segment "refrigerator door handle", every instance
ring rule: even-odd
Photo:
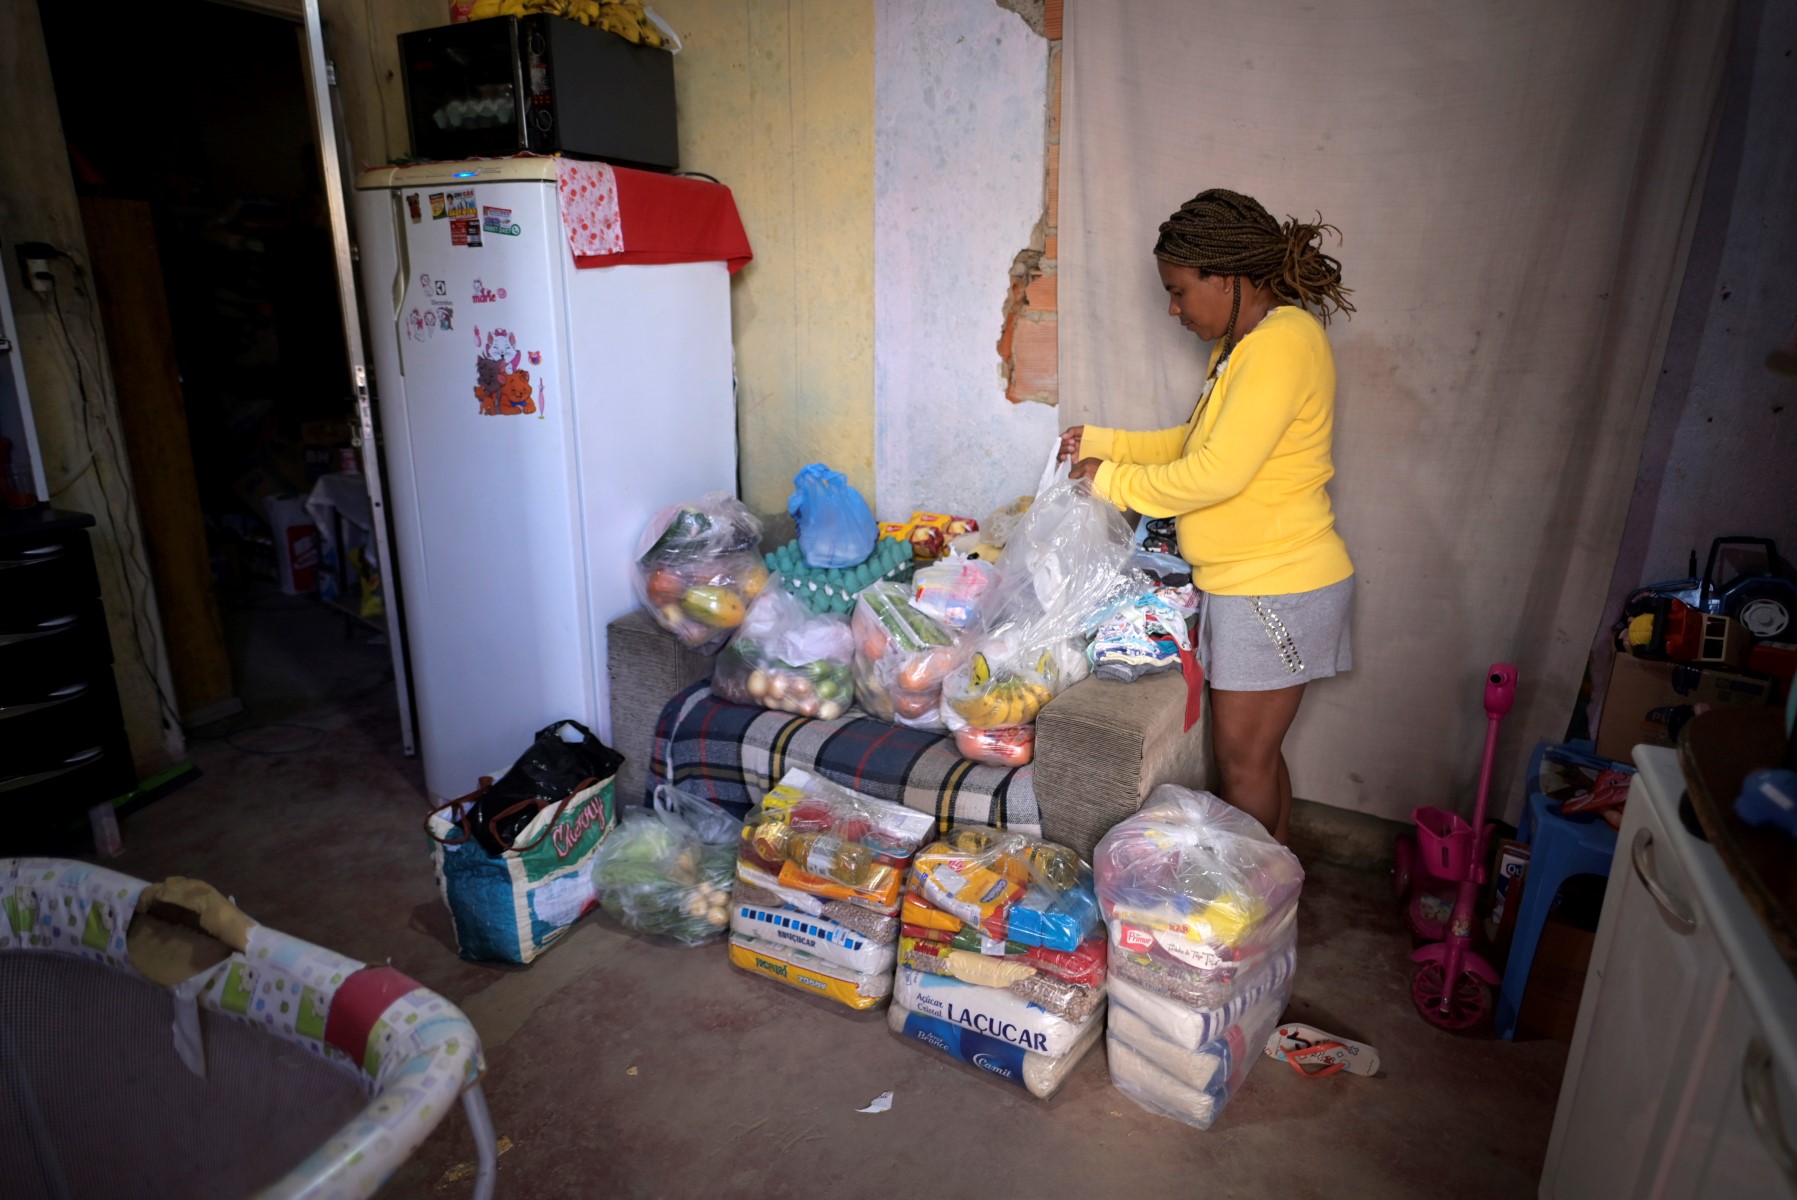
[[[396,254],[395,276],[392,284],[393,314],[400,376],[406,376],[405,357],[404,303],[409,284],[409,244],[405,222],[403,197],[400,189],[393,189],[390,193],[391,208]]]

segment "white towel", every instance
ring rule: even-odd
[[[951,977],[929,974],[903,966],[899,967],[894,1000],[914,1012],[936,1018],[1026,1050],[1055,1057],[1068,1054],[1091,1025],[1103,1023],[1102,1005],[1084,1022],[1075,1025],[1004,989],[978,986]]]

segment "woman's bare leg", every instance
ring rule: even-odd
[[[1303,684],[1273,691],[1235,692],[1212,689],[1212,733],[1225,801],[1258,819],[1281,843],[1287,838],[1291,797],[1289,772],[1283,760],[1282,745],[1303,696]]]

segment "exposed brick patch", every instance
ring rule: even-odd
[[[1051,316],[1044,319],[1035,319],[1027,315],[1016,321],[1011,360],[1011,376],[1006,394],[1014,402],[1030,401],[1053,404],[1058,397],[1058,322]]]

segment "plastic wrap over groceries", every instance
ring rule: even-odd
[[[804,771],[791,770],[748,815],[737,851],[735,891],[730,919],[730,953],[733,964],[857,1009],[876,1007],[890,996],[900,930],[897,914],[904,876],[916,851],[936,823],[931,814],[864,797]]]
[[[1111,828],[1093,854],[1099,900],[1115,946],[1139,949],[1205,970],[1271,944],[1275,933],[1294,913],[1305,876],[1295,855],[1272,838],[1258,821],[1208,793],[1161,784],[1137,813]]]
[[[939,712],[942,680],[966,657],[962,638],[912,605],[906,585],[883,581],[870,586],[859,594],[851,622],[853,629],[855,697],[864,710],[880,719],[915,728],[938,730],[943,728]]]
[[[768,586],[754,601],[732,640],[719,656],[711,684],[713,693],[725,699],[828,720],[838,719],[854,703],[854,638],[847,620],[837,614],[813,614],[801,601],[777,586]]]
[[[973,931],[994,938],[1061,951],[1075,951],[1099,928],[1099,913],[1094,894],[1092,869],[1068,848],[1009,831],[959,825],[917,852],[907,883],[907,891],[922,905],[913,904],[910,911],[932,910],[938,924]]]
[[[854,567],[868,560],[878,535],[878,526],[862,495],[848,483],[846,476],[818,462],[804,467],[794,478],[795,491],[788,500],[788,512],[795,518],[801,552],[809,566],[820,569]]]
[[[1163,784],[1140,811],[1108,831],[1094,853],[1097,894],[1109,931],[1108,964],[1111,1012],[1107,1051],[1113,1083],[1140,1106],[1198,1128],[1208,1129],[1246,1077],[1289,1001],[1295,969],[1297,906],[1304,875],[1294,855],[1271,838],[1258,822],[1209,794]]]
[[[862,796],[795,768],[747,816],[738,856],[740,877],[745,866],[774,879],[780,886],[825,900],[850,901],[889,916],[897,912],[903,877],[918,846],[934,827],[935,819],[931,814]]]
[[[975,1031],[972,1027],[911,1011],[895,1002],[889,1010],[888,1027],[899,1036],[921,1043],[963,1063],[967,1063],[1024,1089],[1041,1100],[1053,1097],[1100,1038],[1105,1023],[1096,1020],[1089,1022],[1064,1055],[1056,1056],[1045,1054]]]
[[[592,860],[593,882],[603,908],[623,924],[636,932],[670,937],[693,946],[724,935],[741,824],[715,804],[665,788],[658,788],[655,808],[625,808],[621,822]]]
[[[894,1000],[914,1018],[902,1032],[949,1054],[1015,1080],[1032,1054],[1047,1060],[1084,1053],[1103,1019],[1105,950],[1089,866],[1068,848],[1010,832],[981,827],[954,827],[944,837],[919,849],[908,874],[900,916],[899,969]],[[986,1042],[1012,1048],[1001,1053]]]
[[[761,524],[730,494],[716,491],[697,501],[672,506],[657,513],[648,523],[638,543],[632,577],[640,603],[653,618],[688,647],[704,653],[716,653],[745,618],[750,604],[762,593],[770,575],[760,556]]]

